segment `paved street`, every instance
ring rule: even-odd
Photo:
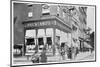
[[[93,53],[89,52],[80,52],[75,59],[77,60],[84,59],[89,56],[92,55],[94,55],[94,51]]]
[[[94,60],[95,58],[94,54],[95,56],[94,51],[91,55],[90,53],[89,55],[82,58],[79,60]]]
[[[47,62],[50,63],[64,62],[73,62],[82,61],[91,60],[95,60],[93,59],[94,57],[94,51],[93,53],[87,52],[81,52],[78,54],[77,55],[74,59],[68,59],[66,54],[64,61],[60,55],[51,56],[47,57]],[[14,58],[14,64],[17,65],[27,65],[30,64],[28,65],[33,64],[30,60],[27,60],[27,57],[22,57],[18,58]]]

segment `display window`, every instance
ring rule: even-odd
[[[34,52],[35,50],[36,45],[35,44],[35,39],[33,38],[29,38],[31,39],[27,39],[26,46],[26,52]]]
[[[34,29],[29,29],[31,30],[26,30],[25,37],[25,42],[26,48],[26,52],[32,52],[30,53],[35,52],[36,45],[35,40],[36,42],[36,30]]]
[[[39,38],[38,39],[38,51],[41,52],[42,52],[42,51],[44,47],[44,42],[43,37]]]
[[[50,52],[52,48],[52,37],[47,37],[47,46],[49,47],[47,47]]]

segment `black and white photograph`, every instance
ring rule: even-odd
[[[95,27],[96,23],[96,11],[96,6],[94,5],[73,4],[61,3],[44,2],[28,1],[20,1],[12,0],[11,3],[11,49],[11,66],[23,66],[30,65],[35,66],[33,65],[52,64],[68,63],[83,62],[95,62],[96,60],[96,31]]]

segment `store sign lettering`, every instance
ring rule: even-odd
[[[56,25],[56,22],[52,22],[48,21],[49,22],[41,22],[29,23],[26,24],[25,27],[36,27],[43,26]]]

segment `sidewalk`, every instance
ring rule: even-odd
[[[29,59],[28,61],[26,56],[24,56],[22,57],[13,58],[13,64],[16,65],[28,65],[33,64]]]
[[[89,52],[81,52],[78,54],[77,55],[75,59],[76,60],[84,60],[85,58],[92,55],[94,58],[94,52],[92,53],[88,51]],[[88,59],[89,58],[87,58],[87,59]]]
[[[74,58],[76,59],[69,59],[67,58],[67,54],[65,54],[65,59],[63,60],[61,55],[49,56],[47,58],[47,63],[54,63],[67,62],[75,62],[82,61],[86,60],[86,61],[90,60],[94,58],[94,51],[93,53],[89,52],[79,52],[79,54],[76,54],[78,55]],[[20,65],[21,63],[21,65],[34,64],[29,60],[26,58],[28,57],[20,57],[12,59],[14,60],[14,64]]]
[[[47,58],[47,62],[65,62],[66,60],[66,62],[71,60],[70,59],[69,60],[66,53],[65,55],[65,59],[63,60],[61,55],[57,55],[50,57]]]
[[[51,57],[48,57],[48,62],[73,62],[83,60],[87,60],[87,61],[94,58],[94,51],[93,53],[89,52],[81,52],[78,54],[77,55],[74,59],[68,59],[66,53],[65,55],[65,59],[63,61],[62,58],[60,55],[56,55]]]

